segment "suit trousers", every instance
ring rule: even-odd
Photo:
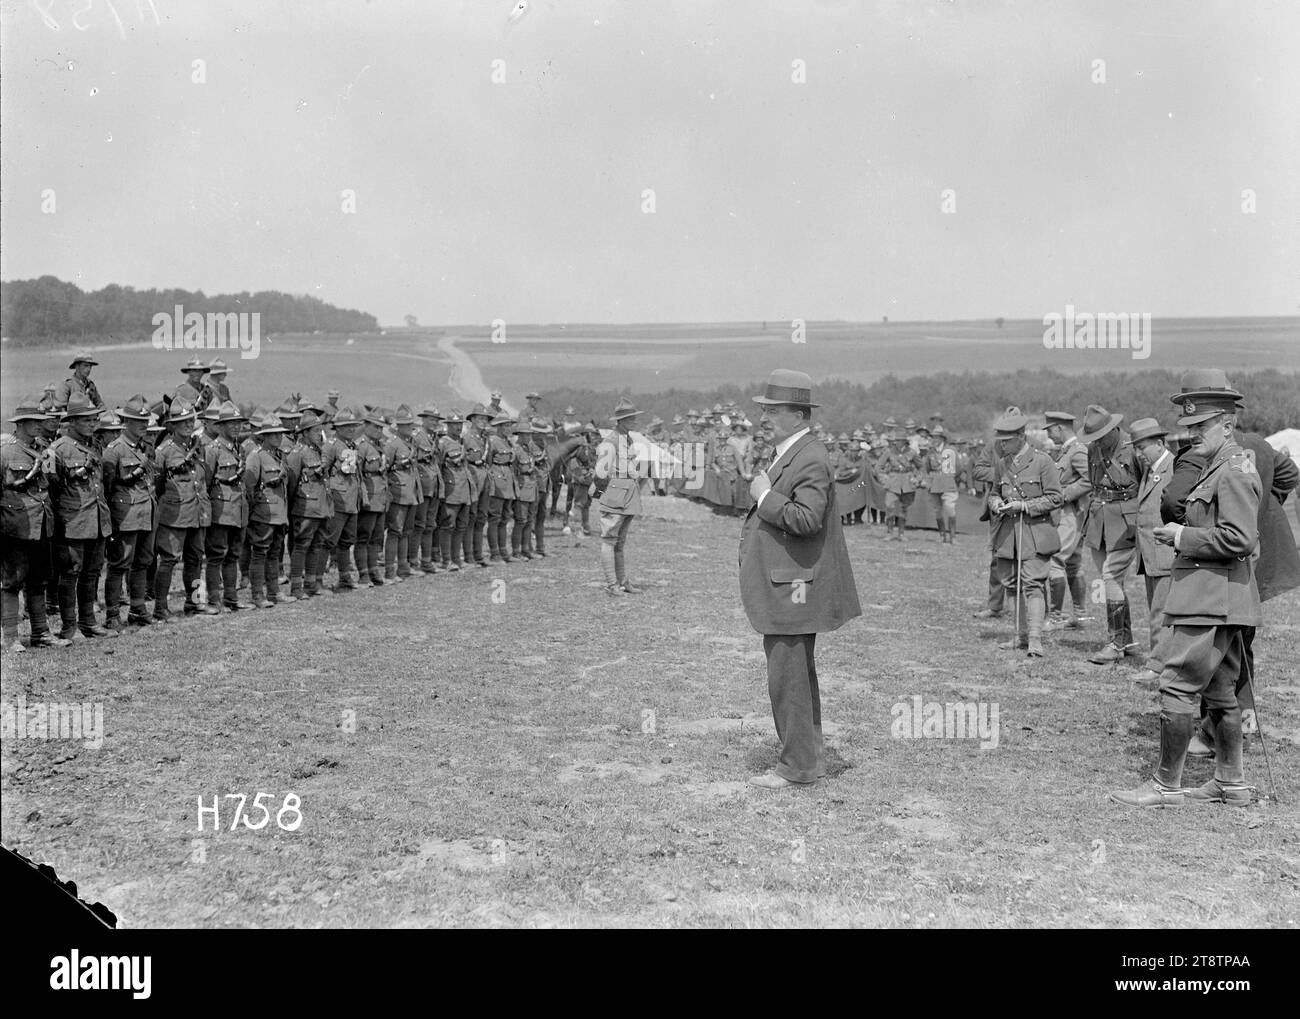
[[[822,734],[819,690],[814,660],[816,633],[795,635],[764,635],[764,649],[767,659],[769,693],[777,735],[781,745],[780,756],[775,773],[791,782],[810,783],[826,775]]]

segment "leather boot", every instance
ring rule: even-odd
[[[1032,593],[1026,597],[1026,611],[1028,619],[1027,636],[1027,658],[1043,657],[1044,653],[1041,642],[1045,612],[1045,603],[1041,593]]]
[[[1172,713],[1166,710],[1161,713],[1161,731],[1160,764],[1153,780],[1132,790],[1110,793],[1111,799],[1127,806],[1147,807],[1182,806],[1186,795],[1180,784],[1183,765],[1194,722],[1192,715],[1183,713]]]
[[[266,574],[265,565],[261,563],[254,563],[250,567],[251,607],[255,609],[271,608],[274,603],[268,600],[266,592]]]
[[[1119,630],[1119,638],[1116,642],[1126,655],[1135,655],[1139,653],[1139,649],[1133,637],[1132,628],[1130,603],[1126,600],[1118,604],[1117,619]]]
[[[1055,621],[1063,619],[1063,609],[1066,590],[1066,579],[1062,577],[1056,577],[1049,580],[1051,606],[1050,611],[1050,618]]]
[[[1210,717],[1213,722],[1215,771],[1214,777],[1198,788],[1187,790],[1187,800],[1197,803],[1225,803],[1236,806],[1248,806],[1252,801],[1252,788],[1245,784],[1242,762],[1242,734],[1241,709],[1236,707],[1229,711],[1212,711]]]
[[[1067,586],[1071,597],[1072,607],[1072,613],[1068,627],[1073,628],[1081,627],[1084,616],[1083,608],[1086,598],[1086,589],[1083,575],[1081,570],[1071,575],[1067,573]]]
[[[154,582],[154,619],[161,621],[171,618],[168,602],[173,570],[174,566],[158,564]]]
[[[1110,640],[1106,645],[1088,658],[1089,662],[1095,664],[1112,664],[1123,659],[1124,655],[1124,645],[1122,644],[1123,626],[1120,615],[1125,603],[1108,601],[1106,610],[1108,629]]]
[[[296,600],[304,597],[304,579],[302,575],[291,577],[289,594]]]

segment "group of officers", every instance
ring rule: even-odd
[[[516,418],[502,409],[500,393],[461,416],[433,408],[341,407],[335,390],[320,407],[294,394],[273,410],[236,406],[225,383],[226,365],[193,360],[182,369],[187,379],[169,396],[153,404],[138,393],[110,411],[89,376],[95,358],[82,352],[72,360],[72,377],[20,402],[0,449],[0,521],[3,538],[2,642],[6,652],[65,645],[76,637],[101,638],[189,615],[214,615],[400,582],[412,577],[546,557],[545,528],[552,488],[567,482],[574,517],[586,531],[592,496],[605,488],[594,477],[601,431],[594,423],[565,425],[557,437],[554,423],[535,413],[541,396],[529,393],[527,411]],[[178,562],[182,573],[183,607],[175,613],[170,589]],[[18,634],[24,601],[31,628],[28,646]],[[323,583],[330,565],[337,569],[336,584]],[[97,614],[102,579],[104,619]]]

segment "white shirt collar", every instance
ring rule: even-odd
[[[771,465],[775,465],[798,440],[810,431],[810,427],[805,427],[777,444],[775,454]]]

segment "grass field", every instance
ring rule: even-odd
[[[846,531],[865,615],[817,643],[831,775],[815,787],[773,793],[744,784],[776,756],[760,639],[744,622],[735,581],[738,523],[677,499],[651,499],[629,538],[629,571],[645,594],[612,601],[601,590],[595,544],[550,534],[555,557],[531,564],[424,578],[363,593],[151,629],[116,641],[77,641],[70,649],[5,657],[5,700],[103,703],[106,736],[99,750],[68,740],[3,741],[3,840],[111,907],[127,926],[657,926],[1294,927],[1300,908],[1300,592],[1269,602],[1257,645],[1261,705],[1281,804],[1130,812],[1105,798],[1150,776],[1158,737],[1156,693],[1082,659],[1104,639],[1101,625],[1048,641],[1048,658],[1032,663],[995,648],[1007,628],[970,619],[983,600],[987,559],[983,535],[962,535],[954,548],[914,533],[903,546],[864,526]],[[997,702],[1000,738],[990,750],[972,740],[892,739],[891,708],[912,699]],[[235,800],[221,800],[221,831],[198,831],[197,798],[246,793],[248,817],[256,792],[270,793],[271,820],[263,830],[230,829]],[[302,827],[280,831],[273,817],[290,791],[301,798]],[[1247,741],[1247,779],[1267,788],[1259,739]],[[1201,783],[1212,766],[1191,760],[1184,782]]]

